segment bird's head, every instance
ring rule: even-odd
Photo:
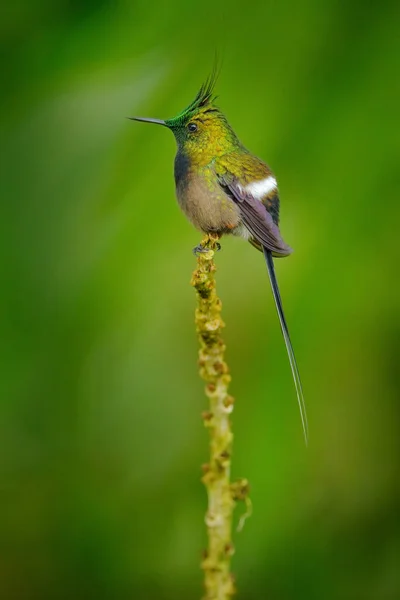
[[[168,128],[173,132],[177,142],[179,151],[188,155],[191,160],[201,165],[206,165],[214,158],[228,152],[239,143],[235,134],[221,111],[215,104],[214,88],[217,77],[215,68],[212,73],[201,87],[193,101],[178,116],[165,120],[136,117],[129,117],[134,120],[159,124]]]

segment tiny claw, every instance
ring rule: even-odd
[[[195,246],[192,251],[194,255],[196,255],[200,253],[206,253],[210,250],[200,244],[196,246]]]
[[[200,244],[195,247],[194,247],[192,251],[194,255],[196,255],[200,253],[206,253],[213,249],[206,246],[203,246],[200,242]],[[215,243],[215,251],[217,252],[221,250],[221,244],[217,241],[213,240]]]

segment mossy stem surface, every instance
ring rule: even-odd
[[[204,474],[202,480],[206,488],[208,497],[208,507],[205,519],[208,535],[208,546],[202,564],[206,594],[203,600],[229,600],[235,592],[230,566],[234,548],[232,542],[232,517],[235,501],[230,480],[231,457],[233,436],[231,429],[230,414],[233,409],[233,399],[228,393],[228,386],[231,380],[228,367],[224,359],[225,345],[222,336],[223,322],[221,316],[221,303],[216,291],[214,254],[218,246],[217,239],[212,236],[206,236],[201,242],[204,252],[198,253],[197,268],[193,273],[192,284],[196,290],[198,303],[195,315],[196,328],[200,343],[199,358],[200,375],[206,382],[205,392],[209,400],[209,409],[203,413],[203,420],[210,433],[210,462],[203,466]]]

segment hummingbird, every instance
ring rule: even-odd
[[[177,116],[167,120],[139,117],[128,117],[128,119],[161,125],[171,130],[177,142],[174,171],[177,200],[185,215],[194,226],[202,232],[219,238],[223,235],[230,234],[244,239],[264,254],[274,299],[294,381],[305,440],[308,444],[308,423],[300,376],[288,329],[274,267],[274,258],[287,257],[293,250],[284,242],[279,227],[279,214],[280,204],[277,181],[269,166],[249,151],[239,140],[224,114],[215,103],[217,98],[214,93],[217,74],[215,69],[200,88],[194,100]],[[195,253],[205,251],[200,244],[193,249]]]

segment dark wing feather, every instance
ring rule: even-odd
[[[225,192],[239,207],[243,223],[249,231],[260,244],[269,250],[276,256],[287,256],[293,251],[283,240],[278,227],[274,222],[272,217],[263,203],[259,199],[255,198],[242,187],[235,178],[224,175],[219,177],[219,183]]]

